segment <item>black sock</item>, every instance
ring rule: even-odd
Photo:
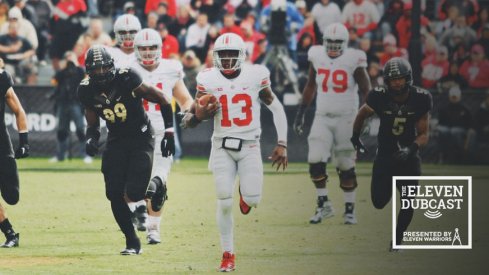
[[[323,207],[323,204],[328,201],[328,196],[326,195],[324,196],[318,196],[317,203],[318,207]]]
[[[126,239],[132,239],[130,240],[138,239],[131,220],[131,213],[127,204],[121,197],[120,200],[111,201],[111,206],[114,217],[124,235],[125,235]]]
[[[352,214],[354,211],[354,203],[345,203],[345,213],[348,214]]]
[[[13,228],[8,219],[5,219],[4,221],[0,223],[0,229],[4,234],[7,238],[15,235],[15,230],[14,232]]]

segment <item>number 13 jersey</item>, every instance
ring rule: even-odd
[[[214,118],[214,128],[213,137],[223,138],[224,137],[234,137],[248,140],[259,139],[261,133],[260,114],[261,102],[259,96],[259,92],[263,89],[270,86],[270,74],[267,68],[262,65],[243,64],[239,76],[233,79],[226,79],[217,68],[212,68],[204,70],[197,75],[197,91],[214,95],[222,106]]]
[[[316,73],[317,96],[316,109],[316,113],[321,115],[332,114],[348,114],[355,113],[359,106],[358,86],[354,78],[354,72],[359,67],[367,68],[367,60],[366,55],[363,51],[350,48],[345,49],[342,55],[335,58],[331,58],[327,55],[325,47],[320,45],[310,47],[308,54],[308,59],[311,63]]]

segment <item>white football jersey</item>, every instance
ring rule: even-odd
[[[336,58],[331,58],[327,55],[325,47],[320,45],[310,47],[308,54],[308,59],[312,64],[316,72],[317,96],[316,109],[316,113],[321,114],[348,114],[358,109],[359,105],[358,86],[354,78],[354,71],[359,67],[367,68],[367,61],[366,54],[360,50],[349,48],[345,49],[342,55]]]
[[[127,54],[123,52],[120,48],[116,47],[106,47],[106,48],[109,53],[114,59],[114,64],[116,68],[129,68],[134,64],[132,63],[137,62],[137,59],[134,52],[130,54]]]
[[[136,60],[130,67],[140,74],[144,82],[154,86],[162,90],[165,95],[171,100],[173,96],[173,89],[178,81],[184,78],[183,67],[180,61],[171,59],[160,59],[158,67],[154,71],[149,71],[142,67]],[[143,98],[143,106],[149,117],[156,134],[164,134],[165,128],[164,123],[160,109],[160,105],[155,103],[149,102]]]
[[[262,89],[270,86],[270,74],[267,68],[262,65],[254,65],[245,63],[242,67],[240,75],[236,78],[232,79],[225,78],[217,68],[212,68],[204,70],[197,75],[197,90],[203,92],[215,95],[221,105],[219,112],[214,116],[214,128],[213,137],[233,137],[248,140],[259,139],[261,132],[260,115],[261,101],[259,98],[259,93]]]

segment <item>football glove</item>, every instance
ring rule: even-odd
[[[407,147],[400,147],[398,151],[394,153],[393,157],[395,160],[403,162],[407,160],[411,157],[416,154],[419,148],[418,144],[416,143],[414,143]]]
[[[174,134],[172,131],[168,131],[166,132],[165,132],[164,136],[161,142],[161,148],[162,156],[165,157],[169,157],[174,155],[175,153],[175,143]]]
[[[24,133],[19,133],[19,146],[16,150],[15,153],[15,157],[16,159],[25,158],[29,156],[29,150],[30,148],[28,142],[28,133],[26,132]]]
[[[357,152],[363,153],[367,152],[367,150],[363,143],[360,139],[360,135],[357,133],[353,133],[353,135],[350,140],[354,147]]]

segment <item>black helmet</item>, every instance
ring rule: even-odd
[[[104,47],[100,46],[93,46],[88,50],[85,62],[86,71],[90,78],[92,80],[96,83],[101,84],[105,84],[109,83],[114,79],[116,71],[113,58]]]
[[[387,61],[384,67],[383,74],[384,81],[387,86],[389,91],[393,92],[396,96],[402,94],[408,90],[408,86],[412,85],[413,83],[412,71],[411,66],[407,60],[398,57],[394,57]],[[407,84],[397,89],[393,89],[390,84],[390,80],[395,79],[399,79],[401,78],[405,78]]]

